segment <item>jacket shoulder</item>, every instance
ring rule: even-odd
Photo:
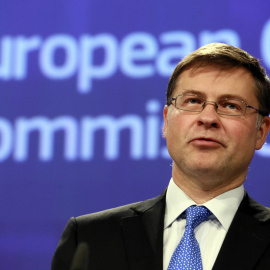
[[[80,216],[75,218],[75,220],[78,226],[82,226],[86,224],[97,223],[106,221],[118,221],[123,219],[121,218],[137,215],[140,213],[144,214],[143,213],[148,211],[153,208],[156,204],[161,203],[165,197],[166,191],[164,191],[161,195],[144,201],[138,202],[133,203],[117,207],[101,211]]]
[[[258,202],[253,199],[247,195],[246,197],[247,197],[248,202],[251,213],[254,217],[260,223],[264,223],[266,224],[270,223],[270,207],[265,206]]]

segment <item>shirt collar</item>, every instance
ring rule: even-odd
[[[240,204],[244,196],[244,189],[243,185],[242,185],[234,189],[226,192],[208,201],[202,205],[206,206],[213,214],[218,220],[224,228],[227,231]],[[194,205],[198,205],[190,198],[174,183],[173,179],[171,179],[167,190],[166,199],[166,206],[164,222],[164,228],[166,228],[172,224],[189,206]]]

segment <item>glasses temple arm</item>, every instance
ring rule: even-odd
[[[268,116],[268,114],[260,110],[253,107],[254,106],[246,105],[248,108],[251,108],[257,111],[260,115],[264,116]]]

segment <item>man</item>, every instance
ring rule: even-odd
[[[257,60],[242,50],[226,44],[214,43],[205,46],[190,54],[178,64],[169,81],[167,92],[167,104],[164,109],[164,126],[163,130],[169,152],[173,160],[172,177],[167,190],[154,199],[97,213],[70,219],[66,227],[55,253],[52,263],[52,270],[69,269],[75,250],[80,242],[86,242],[89,247],[89,269],[113,269],[117,270],[132,269],[136,270],[195,269],[213,270],[254,269],[261,270],[270,269],[270,210],[251,199],[244,190],[243,185],[255,150],[259,150],[264,144],[270,128],[270,81]],[[195,229],[184,229],[190,218],[188,210],[194,207],[200,205],[196,209],[206,209],[208,213]],[[189,259],[185,261],[181,242],[186,240],[189,233],[193,240],[185,246],[185,252],[190,252],[188,256],[195,256],[189,249],[194,244],[196,249],[196,266],[187,267],[193,259]]]

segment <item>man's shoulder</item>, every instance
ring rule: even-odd
[[[258,202],[252,198],[247,195],[246,198],[248,202],[249,208],[252,214],[259,222],[263,222],[270,223],[270,207],[268,207]]]
[[[74,218],[76,223],[79,225],[87,224],[91,223],[102,222],[106,220],[114,221],[118,221],[124,218],[125,217],[135,216],[136,215],[143,214],[158,206],[159,205],[164,205],[165,207],[165,199],[166,189],[162,194],[156,197],[142,201],[129,204],[97,212],[84,215]]]

